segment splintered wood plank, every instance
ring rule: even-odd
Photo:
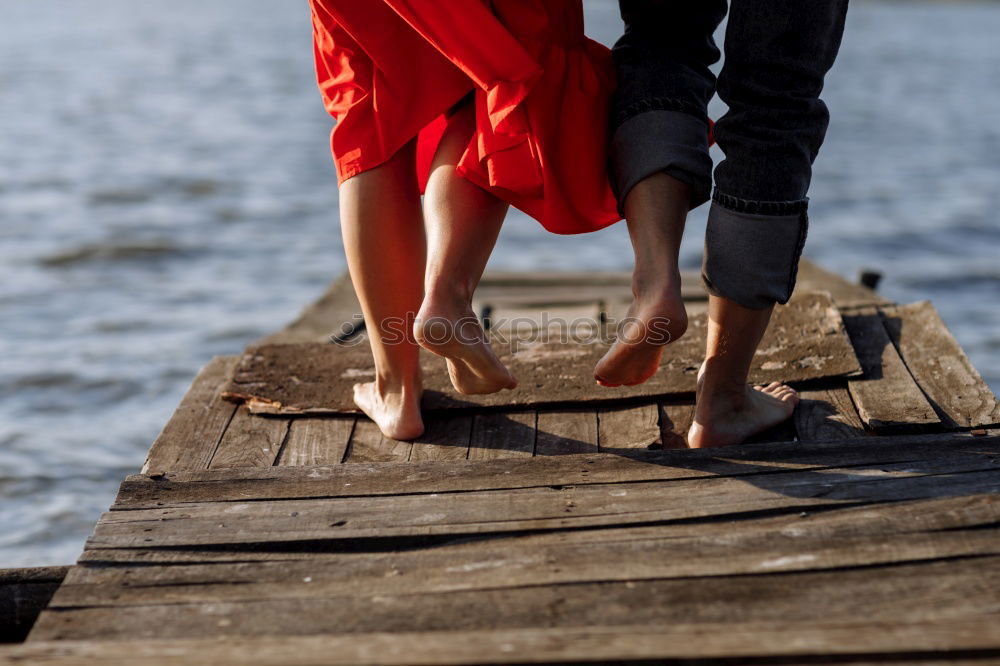
[[[645,449],[654,448],[662,443],[659,410],[657,403],[653,403],[633,407],[611,408],[601,409],[598,414],[600,451],[609,452],[621,449]]]
[[[554,483],[581,485],[732,477],[752,484],[760,474],[773,478],[783,473],[840,467],[866,469],[900,463],[928,469],[946,450],[948,460],[970,462],[1000,455],[1000,437],[995,433],[982,437],[961,433],[881,437],[877,447],[865,438],[815,442],[804,448],[799,442],[676,451],[638,451],[627,457],[607,453],[529,458],[534,439],[534,413],[508,415],[510,430],[503,432],[524,458],[516,459],[394,463],[379,463],[376,475],[369,466],[339,465],[306,468],[288,467],[173,472],[155,476],[131,475],[122,483],[113,510],[151,509],[169,502],[180,506],[188,503],[324,497],[361,497],[482,490],[518,489],[550,486]],[[480,438],[485,441],[486,429],[478,424]],[[502,415],[491,414],[484,418],[496,419]]]
[[[571,584],[460,591],[436,594],[399,594],[231,600],[221,598],[210,604],[154,604],[121,608],[91,607],[47,612],[33,639],[194,638],[219,636],[290,635],[305,636],[326,633],[363,633],[367,631],[439,631],[623,625],[662,625],[739,622],[751,617],[756,622],[805,627],[819,623],[890,618],[897,622],[931,622],[994,615],[1000,596],[1000,556],[982,557],[826,571],[786,572],[744,576],[701,578],[584,582]]]
[[[546,456],[594,452],[598,451],[598,426],[597,413],[592,409],[587,410],[539,411],[537,415],[537,429],[535,449],[535,456]]]
[[[491,414],[478,414],[474,417],[469,456],[469,460],[483,460],[504,459],[524,457],[529,458],[533,456],[536,436],[536,413],[532,411]]]
[[[248,562],[240,552],[216,561],[195,560],[196,551],[163,551],[173,560],[134,556],[109,566],[97,560],[78,565],[49,608],[207,602],[224,595],[230,601],[262,598],[446,593],[454,591],[592,582],[747,575],[881,565],[1000,553],[996,520],[1000,515],[1000,503],[988,496],[979,495],[873,507],[849,507],[805,516],[793,514],[719,524],[664,524],[622,528],[564,531],[464,541],[393,552],[300,553],[297,559]]]
[[[694,420],[695,404],[691,403],[659,403],[661,441],[664,449],[687,449],[687,434]]]
[[[473,426],[473,415],[452,416],[439,413],[425,416],[425,434],[414,440],[411,452],[410,461],[421,461],[463,460],[468,458]]]
[[[947,664],[962,666],[983,663],[996,653],[1000,633],[994,618],[963,615],[953,618],[905,622],[886,617],[833,621],[820,619],[812,623],[761,622],[746,618],[726,623],[695,623],[682,620],[678,623],[647,625],[636,623],[551,628],[539,626],[505,630],[361,633],[300,636],[259,636],[101,641],[38,641],[0,649],[0,663],[23,664],[130,666],[139,663],[157,666],[177,665],[302,666],[316,664],[394,666],[428,664],[509,663],[515,654],[519,663],[616,663],[626,660],[660,661],[722,659],[732,663],[769,660],[791,663],[835,662],[855,666],[865,663],[922,664],[943,663],[938,657],[946,653]]]
[[[273,465],[281,449],[289,428],[289,419],[266,417],[251,414],[245,406],[239,406],[224,434],[209,465],[209,469],[248,467],[269,467]]]
[[[849,393],[845,388],[825,389],[799,391],[800,400],[793,417],[796,431],[800,441],[805,442],[821,440],[842,439],[866,436],[866,432]]]
[[[877,308],[862,308],[843,315],[844,322],[863,371],[863,376],[849,378],[848,389],[863,422],[877,432],[925,427],[941,423],[939,419],[900,357],[889,336]]]
[[[507,345],[494,338],[494,348],[502,362],[522,381],[516,389],[485,395],[454,396],[444,362],[430,354],[423,354],[421,363],[425,379],[424,407],[428,409],[496,407],[504,409],[543,406],[574,406],[579,402],[595,403],[633,398],[688,395],[695,390],[697,370],[703,357],[706,331],[705,315],[692,317],[687,334],[671,344],[658,372],[648,381],[638,386],[609,389],[593,383],[593,368],[607,349],[602,343],[583,344],[557,340],[507,340]],[[356,412],[351,388],[358,378],[373,374],[370,351],[362,345],[349,347],[306,343],[293,345],[263,345],[247,349],[224,392],[230,399],[246,401],[253,412],[284,414],[336,412]],[[815,292],[797,295],[788,305],[777,307],[750,371],[751,382],[792,381],[855,374],[861,371],[838,312],[827,293]]]
[[[181,504],[169,500],[156,508],[106,512],[88,543],[90,549],[103,548],[205,546],[313,541],[338,541],[367,538],[404,540],[416,537],[538,531],[556,529],[634,525],[667,520],[724,520],[755,512],[799,512],[862,503],[881,503],[1000,492],[1000,473],[989,454],[916,462],[885,463],[861,473],[850,470],[787,470],[750,477],[711,477],[649,482],[616,488],[593,483],[568,487],[569,478],[553,479],[550,486],[510,490],[473,491],[399,496],[340,497]]]
[[[325,465],[341,463],[345,455],[356,420],[352,417],[317,417],[292,419],[290,424],[288,438],[275,465],[282,466]]]
[[[171,470],[194,470],[207,468],[218,444],[236,409],[234,404],[221,399],[220,390],[228,381],[232,371],[238,363],[238,356],[221,356],[214,358],[202,368],[172,416],[152,445],[142,470],[147,473]]]
[[[413,446],[412,442],[395,440],[384,436],[376,424],[372,421],[365,417],[358,417],[352,432],[346,456],[344,463],[397,462],[404,462],[408,460]]]
[[[882,308],[882,313],[887,331],[910,371],[947,427],[979,427],[1000,423],[1000,403],[982,378],[929,302],[924,301],[907,305]]]

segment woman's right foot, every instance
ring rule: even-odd
[[[427,297],[424,302],[414,322],[414,337],[420,346],[446,359],[452,384],[459,393],[468,395],[493,393],[505,389],[514,389],[517,385],[517,380],[499,360],[486,340],[485,332],[470,306],[459,299],[452,303],[443,303]]]
[[[388,390],[377,386],[377,382],[357,383],[353,386],[355,404],[370,418],[375,422],[386,437],[397,440],[412,440],[423,434],[424,428],[420,407],[422,391],[419,386],[397,390]]]

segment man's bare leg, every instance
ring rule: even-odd
[[[706,357],[699,374],[694,422],[688,432],[688,445],[692,448],[733,445],[790,417],[799,399],[796,390],[777,381],[763,387],[751,387],[746,383],[754,354],[767,327],[773,308],[750,309],[724,298],[712,295],[709,300],[709,314]]]
[[[679,338],[687,329],[688,319],[681,296],[681,280],[678,265],[679,249],[691,197],[690,186],[664,173],[658,173],[637,183],[626,197],[624,209],[635,256],[635,265],[632,282],[633,302],[628,311],[628,317],[618,329],[619,338],[596,366],[594,371],[595,381],[604,386],[636,385],[646,381],[658,370],[665,345]]]
[[[422,389],[418,347],[406,328],[421,302],[426,246],[421,212],[419,188],[415,176],[415,143],[411,142],[385,164],[348,179],[340,187],[341,228],[351,277],[362,307],[375,364],[376,380],[354,385],[354,402],[375,422],[387,437],[404,440],[418,437],[424,430],[420,409]]]
[[[452,383],[458,392],[465,394],[485,394],[516,387],[517,381],[491,350],[479,321],[472,308],[472,298],[495,244],[508,208],[506,203],[458,175],[456,167],[475,128],[474,107],[467,103],[452,115],[434,158],[424,200],[428,245],[428,260],[425,279],[425,296],[414,326],[414,336],[421,346],[446,358]]]

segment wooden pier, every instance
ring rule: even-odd
[[[1000,405],[929,303],[898,305],[805,262],[794,301],[776,313],[751,379],[791,378],[803,395],[793,419],[739,447],[686,451],[682,438],[693,417],[693,383],[706,298],[695,276],[685,276],[684,295],[693,316],[688,338],[668,347],[660,384],[614,391],[579,383],[603,345],[571,341],[527,342],[505,359],[518,368],[522,388],[487,398],[456,396],[442,383],[440,359],[428,358],[428,432],[413,443],[386,439],[368,419],[345,411],[345,387],[369,373],[356,299],[343,278],[295,322],[237,356],[217,357],[204,368],[152,447],[142,473],[130,476],[24,643],[0,649],[0,664],[423,664],[647,661],[653,663],[1000,663]],[[599,328],[625,314],[630,282],[627,274],[510,274],[487,275],[476,299],[497,333],[531,321],[536,330],[554,316]]]

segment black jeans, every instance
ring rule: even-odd
[[[727,13],[726,0],[619,0],[626,31],[613,50],[619,83],[612,110],[611,176],[620,207],[634,184],[655,173],[665,172],[693,187],[693,208],[711,199],[702,275],[710,292],[756,309],[789,300],[808,226],[807,197],[813,164],[829,123],[829,111],[819,98],[825,76],[837,57],[849,0],[732,0],[724,47],[726,58],[717,82],[709,67],[721,57],[712,35]],[[708,150],[707,104],[716,91],[730,109],[714,126],[713,136],[726,157],[715,169],[715,193],[712,189],[712,163]]]

